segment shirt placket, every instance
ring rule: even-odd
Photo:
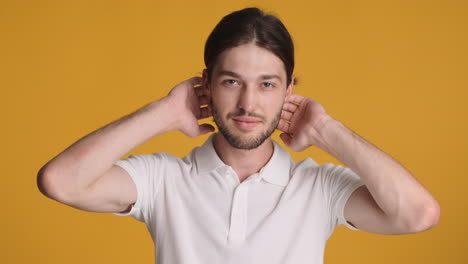
[[[246,232],[247,218],[247,206],[248,184],[241,184],[235,189],[232,206],[229,233],[228,240],[228,244],[232,246],[237,246],[243,243],[245,239]]]

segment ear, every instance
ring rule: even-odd
[[[207,95],[209,98],[208,106],[211,107],[212,102],[211,99],[211,90],[210,83],[208,79],[208,74],[207,69],[203,69],[202,78],[202,87],[203,85],[204,89],[207,89],[208,93]]]
[[[292,92],[294,85],[295,81],[295,77],[293,75],[290,83],[287,88],[287,96],[291,95],[292,93]]]
[[[210,89],[208,80],[208,76],[207,69],[203,69],[202,78],[202,86],[206,88]]]

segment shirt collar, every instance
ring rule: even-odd
[[[213,171],[221,167],[228,167],[220,158],[216,152],[213,145],[213,139],[216,133],[212,133],[209,137],[201,147],[196,148],[194,153],[198,174],[201,174]]]
[[[286,186],[289,181],[291,173],[291,169],[294,161],[292,159],[288,151],[281,147],[276,141],[272,140],[274,145],[274,151],[272,156],[266,165],[261,169],[260,173],[263,178],[270,183],[282,186]]]
[[[286,186],[289,181],[290,175],[290,171],[293,161],[288,151],[281,147],[278,143],[273,140],[274,150],[272,156],[265,166],[259,172],[260,176],[266,181],[273,184],[281,186]],[[210,134],[210,136],[202,146],[197,148],[194,153],[196,162],[197,169],[199,174],[207,173],[220,168],[230,168],[220,158],[216,152],[213,145],[213,139],[216,133]]]

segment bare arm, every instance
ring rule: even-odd
[[[154,137],[163,133],[177,129],[192,137],[211,131],[212,127],[206,124],[199,126],[197,120],[210,116],[207,108],[200,108],[205,102],[204,87],[193,87],[201,83],[201,78],[196,77],[183,82],[175,87],[168,96],[146,105],[140,109],[93,132],[77,141],[42,167],[39,172],[37,180],[39,189],[47,196],[58,201],[83,210],[106,212],[120,212],[136,201],[136,189],[126,171],[114,165],[117,160],[126,153]]]
[[[314,100],[297,95],[291,95],[284,105],[283,118],[290,122],[281,121],[279,127],[285,133],[280,136],[294,151],[301,151],[310,146],[315,145],[335,157],[358,174],[365,184],[353,192],[346,205],[344,214],[346,219],[358,228],[371,232],[385,234],[399,234],[420,232],[431,228],[437,224],[439,218],[440,210],[438,203],[424,187],[413,177],[411,173],[395,160],[350,130],[340,122],[335,120],[326,114],[322,106]]]

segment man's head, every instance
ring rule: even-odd
[[[247,8],[230,14],[224,17],[215,28],[208,39],[205,48],[205,63],[207,68],[204,72],[204,85],[208,86],[211,92],[211,106],[214,120],[225,139],[234,147],[241,149],[252,149],[258,147],[274,132],[281,117],[281,112],[285,97],[291,91],[294,80],[292,76],[294,65],[294,49],[290,35],[280,20],[271,15],[266,15],[257,8]]]
[[[272,15],[266,14],[257,8],[246,8],[229,14],[220,21],[211,33],[206,41],[204,53],[204,59],[206,67],[207,79],[211,80],[212,73],[219,56],[224,50],[244,44],[251,43],[268,50],[280,58],[284,64],[287,78],[287,84],[291,84],[294,67],[294,46],[290,35],[283,23],[276,17]]]

